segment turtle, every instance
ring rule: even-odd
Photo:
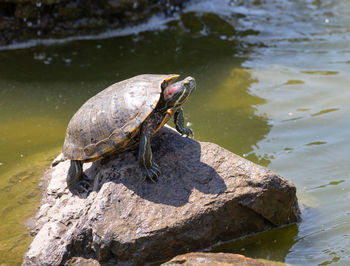
[[[89,183],[82,167],[83,163],[91,162],[105,158],[112,154],[121,152],[138,147],[138,161],[145,180],[156,183],[160,174],[159,167],[152,157],[151,140],[153,135],[173,116],[176,131],[187,137],[193,136],[193,130],[184,126],[183,105],[196,88],[195,78],[189,76],[182,80],[177,82],[179,75],[175,74],[142,74],[113,84],[86,101],[73,116],[68,125],[63,146],[63,156],[71,162],[66,181],[70,191],[86,191]]]

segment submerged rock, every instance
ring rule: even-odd
[[[172,129],[163,128],[153,138],[153,154],[162,172],[156,184],[144,182],[141,171],[138,166],[136,151],[128,151],[94,163],[84,164],[84,170],[91,181],[92,191],[80,196],[72,195],[66,186],[66,177],[70,162],[64,161],[49,169],[43,177],[47,184],[43,200],[32,231],[35,237],[24,257],[23,265],[60,265],[68,262],[80,261],[76,257],[90,258],[101,262],[136,265],[168,259],[182,253],[206,248],[218,241],[224,241],[263,231],[286,224],[295,223],[298,219],[298,208],[295,185],[269,170],[244,159],[212,143],[198,142],[192,139],[182,137]]]
[[[196,252],[192,253],[188,253],[183,255],[179,255],[175,257],[169,261],[160,266],[175,266],[179,265],[196,266],[206,266],[218,265],[222,266],[227,265],[227,266],[231,265],[252,266],[266,266],[281,265],[281,264],[265,261],[256,260],[251,258],[246,257],[242,255],[237,254],[223,253],[211,253]]]

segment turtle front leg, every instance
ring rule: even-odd
[[[154,126],[151,121],[146,120],[142,125],[140,138],[138,158],[141,169],[144,175],[146,180],[151,182],[156,183],[160,174],[160,171],[158,166],[154,161],[152,156],[151,143],[151,138],[155,129]]]
[[[181,108],[177,110],[174,115],[174,121],[176,129],[181,135],[186,135],[186,137],[190,136],[193,137],[193,131],[190,129],[185,127],[184,124],[183,109]]]
[[[82,162],[78,160],[71,160],[71,163],[66,180],[68,189],[73,193],[76,189],[79,193],[84,191],[86,192],[89,185],[89,183],[85,174],[83,173]]]

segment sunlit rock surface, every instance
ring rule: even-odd
[[[136,151],[125,152],[110,158],[84,165],[85,174],[91,179],[92,191],[80,196],[73,196],[67,188],[65,180],[70,163],[66,161],[59,163],[47,171],[43,177],[47,184],[42,203],[33,226],[32,231],[35,237],[24,257],[23,265],[60,265],[75,257],[93,258],[97,261],[131,265],[141,265],[145,263],[164,260],[186,252],[206,248],[218,241],[223,241],[267,230],[279,226],[296,222],[298,218],[298,208],[295,185],[269,170],[246,160],[212,143],[198,142],[193,139],[182,137],[170,128],[162,128],[153,139],[153,154],[161,169],[162,173],[157,184],[144,183],[138,164]]]

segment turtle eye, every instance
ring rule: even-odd
[[[185,80],[183,83],[183,85],[190,85],[190,81],[189,80]]]

